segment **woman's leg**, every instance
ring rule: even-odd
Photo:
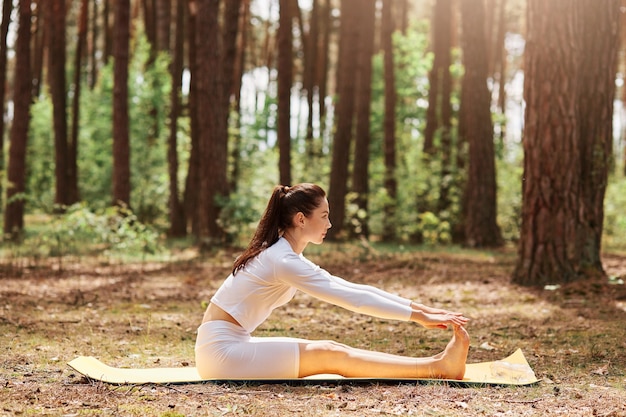
[[[463,327],[454,327],[454,335],[444,351],[432,357],[422,358],[414,358],[357,349],[338,343],[325,341],[300,343],[299,377],[327,373],[338,374],[348,377],[413,378],[430,378],[463,379],[469,344],[469,336]]]

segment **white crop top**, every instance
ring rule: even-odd
[[[268,317],[275,308],[285,304],[293,298],[298,289],[314,297],[352,311],[384,319],[408,321],[412,312],[411,301],[368,285],[356,284],[330,274],[304,257],[294,252],[286,239],[280,238],[275,244],[261,252],[258,256],[250,260],[243,269],[228,277],[210,301],[220,307],[238,321],[245,330],[251,333]]]

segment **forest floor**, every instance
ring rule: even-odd
[[[521,347],[540,381],[537,385],[522,387],[454,387],[447,384],[315,384],[299,386],[280,384],[216,384],[115,386],[86,379],[67,366],[67,362],[80,355],[93,355],[109,365],[122,367],[193,366],[195,333],[207,301],[228,273],[236,252],[222,251],[207,256],[183,251],[165,262],[132,264],[87,258],[39,261],[36,266],[17,268],[15,258],[0,265],[0,416],[52,415],[57,416],[219,416],[242,415],[275,416],[382,416],[626,416],[626,284],[626,254],[605,254],[603,261],[610,279],[585,281],[550,290],[521,288],[509,283],[515,260],[514,250],[491,251],[407,251],[393,254],[349,245],[328,244],[308,254],[311,259],[333,273],[353,281],[372,284],[430,305],[461,311],[472,319],[467,328],[472,338],[468,363],[501,359]],[[276,311],[256,335],[287,335],[338,340],[356,346],[407,355],[426,356],[441,351],[451,336],[451,331],[427,330],[413,324],[392,322],[356,315],[299,294],[293,301]]]

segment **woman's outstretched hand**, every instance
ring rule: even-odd
[[[465,326],[469,320],[468,318],[464,317],[462,313],[429,307],[421,304],[414,303],[412,304],[413,312],[411,316],[411,320],[420,324],[426,328],[433,329],[438,328],[445,329],[452,325],[453,326]]]

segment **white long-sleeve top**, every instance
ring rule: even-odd
[[[245,330],[251,333],[269,316],[274,309],[289,302],[299,290],[319,299],[355,312],[386,319],[409,321],[412,311],[409,300],[368,285],[356,284],[332,275],[307,259],[301,254],[295,253],[286,239],[280,238],[275,244],[261,252],[258,256],[250,260],[243,269],[228,277],[210,301],[234,317]]]

